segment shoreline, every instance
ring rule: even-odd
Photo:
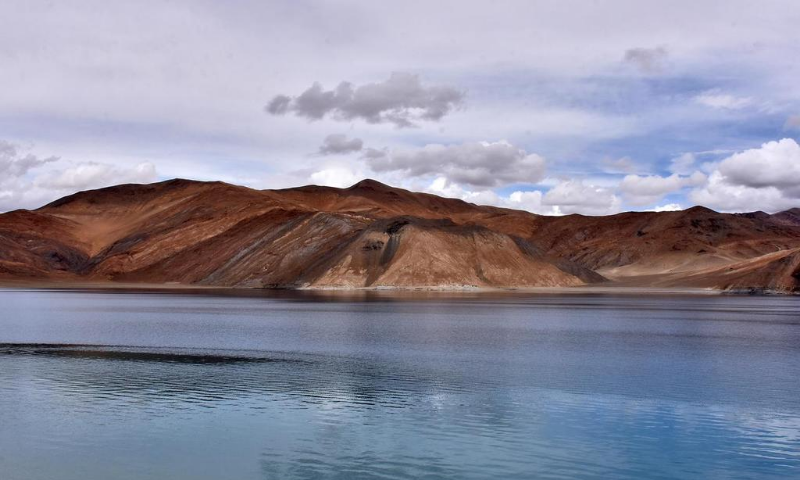
[[[498,288],[463,286],[373,287],[319,287],[273,288],[235,287],[199,285],[173,283],[87,282],[56,282],[21,280],[0,280],[0,289],[83,291],[176,293],[204,293],[222,292],[233,294],[251,295],[257,293],[268,294],[329,295],[367,294],[371,295],[390,294],[454,294],[458,295],[469,294],[568,295],[590,294],[627,295],[684,295],[707,296],[732,295],[799,295],[793,292],[767,291],[735,291],[693,287],[656,287],[617,285],[588,285],[561,287],[520,287]]]
[[[718,289],[710,287],[672,286],[668,287],[656,286],[633,286],[630,281],[613,281],[595,284],[557,287],[480,287],[469,285],[429,286],[323,287],[243,287],[202,285],[173,282],[156,283],[138,282],[43,280],[21,279],[7,279],[0,279],[0,289],[130,292],[192,293],[213,292],[248,295],[258,294],[316,294],[322,296],[326,294],[370,294],[374,295],[387,294],[469,294],[570,295],[588,294],[629,295],[684,295],[707,296],[734,295],[767,296],[800,296],[800,291],[789,291],[758,288],[732,289]]]

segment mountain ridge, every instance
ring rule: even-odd
[[[128,184],[78,192],[33,210],[18,210],[0,214],[0,278],[60,282],[84,281],[162,283],[255,288],[516,288],[627,284],[685,286],[730,290],[794,292],[800,290],[800,270],[795,261],[800,243],[800,208],[771,214],[760,212],[725,214],[700,206],[676,212],[628,212],[600,217],[577,215],[554,217],[500,207],[482,206],[456,199],[403,190],[367,178],[347,188],[308,186],[276,190],[258,190],[226,183],[175,179],[151,184]]]

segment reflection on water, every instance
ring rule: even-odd
[[[2,479],[87,478],[784,478],[800,475],[800,299],[783,297],[480,296],[448,297],[372,296],[369,301],[351,297],[252,297],[0,291],[0,465]]]

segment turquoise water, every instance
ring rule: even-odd
[[[800,297],[557,295],[366,295],[362,297],[296,295],[258,296],[0,290],[0,479],[46,479],[499,478],[800,478]]]

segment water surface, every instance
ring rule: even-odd
[[[383,295],[319,297],[287,294],[240,297],[222,295],[0,290],[0,479],[433,478],[800,478],[800,297],[568,295]]]

